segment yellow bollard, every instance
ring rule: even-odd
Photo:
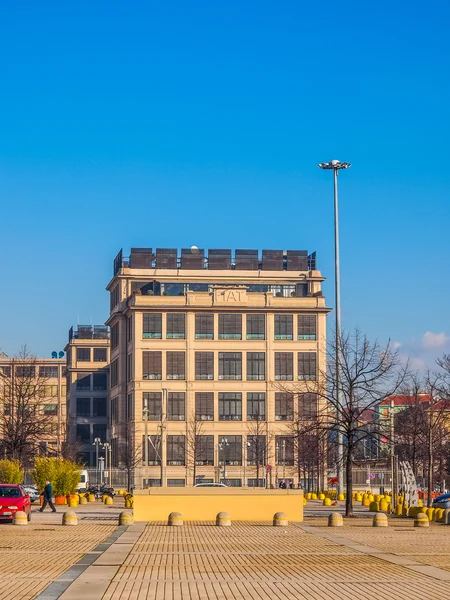
[[[216,526],[219,526],[223,527],[227,526],[231,526],[231,519],[228,513],[224,512],[219,512],[216,517]]]
[[[421,513],[418,513],[414,520],[414,527],[429,527],[429,521],[428,516],[423,512],[419,512]]]
[[[368,497],[366,495],[365,499],[363,496],[363,499],[361,503],[361,505],[365,507],[369,507],[370,505],[370,501]]]
[[[273,526],[280,527],[285,527],[289,524],[287,515],[282,512],[278,512],[274,514],[273,519]]]
[[[362,500],[362,495],[360,493],[356,493],[355,500],[359,502],[363,501]]]
[[[441,508],[437,508],[436,510],[435,508],[434,519],[435,521],[440,523],[444,522],[444,516],[445,510]]]
[[[391,500],[392,500],[390,495],[385,494],[384,497],[384,498],[388,504],[389,502],[390,504]]]
[[[303,498],[303,506],[306,506],[307,504],[307,500],[304,496]]]
[[[379,510],[382,512],[388,512],[388,502],[384,499],[382,498],[379,503]]]
[[[88,504],[88,500],[84,497],[81,497],[80,500],[79,504],[81,505],[85,505]]]
[[[323,501],[325,499],[325,495],[322,493],[321,492],[318,496],[318,499]]]
[[[171,526],[182,526],[183,524],[183,518],[181,513],[177,512],[173,512],[169,514],[168,521],[168,525]]]
[[[316,493],[312,493],[311,496],[311,500],[317,500],[317,495]]]
[[[388,519],[386,514],[384,513],[380,512],[375,515],[374,514],[372,526],[375,527],[388,527]]]
[[[345,495],[343,494],[338,494],[337,499],[339,501],[344,501],[345,499]]]
[[[403,505],[399,504],[395,507],[395,516],[402,516],[402,506]]]
[[[67,526],[76,526],[77,524],[77,517],[74,511],[66,511],[63,515],[62,521],[62,525]]]
[[[13,524],[22,526],[27,525],[28,521],[27,514],[23,511],[17,511],[14,515],[13,520]]]
[[[423,507],[423,501],[424,500],[420,499],[418,501],[418,507]]]
[[[134,524],[134,521],[132,513],[125,511],[124,511],[120,513],[119,518],[119,525],[124,526],[130,526]]]
[[[405,517],[408,515],[408,510],[409,508],[407,504],[402,504],[402,516]]]
[[[312,495],[311,492],[307,492],[309,493],[306,493],[306,498],[307,500],[311,500],[312,499]]]
[[[408,512],[408,516],[411,517],[416,517],[419,512],[420,512],[420,508],[416,506],[413,506],[409,508]]]
[[[331,506],[332,502],[331,498],[327,497],[323,499],[323,506]]]
[[[76,499],[74,498],[70,498],[69,501],[69,508],[76,508],[78,505],[78,503]]]
[[[104,503],[105,503],[106,506],[112,506],[113,504],[113,498],[109,496],[107,496]]]
[[[337,513],[331,513],[328,518],[328,526],[331,527],[339,527],[343,526],[343,518],[341,514]]]
[[[426,511],[424,511],[428,517],[429,521],[432,521],[434,516],[434,510],[436,509],[431,508],[427,508]]]
[[[380,508],[379,502],[375,501],[371,501],[369,507],[369,511],[373,512],[377,512],[381,509]]]
[[[88,502],[95,502],[95,495],[93,494],[89,494],[88,497]]]

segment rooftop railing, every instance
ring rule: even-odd
[[[109,339],[109,328],[103,325],[78,325],[77,328],[71,327],[69,331],[69,341],[73,339]]]

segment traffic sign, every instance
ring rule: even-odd
[[[375,479],[375,473],[370,473],[370,479],[373,480]]]

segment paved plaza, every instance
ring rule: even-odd
[[[278,529],[266,523],[233,523],[232,527],[219,528],[208,522],[185,523],[182,527],[168,527],[165,523],[137,524],[130,527],[117,527],[117,519],[124,500],[118,500],[112,508],[97,504],[77,508],[79,523],[77,527],[61,527],[61,514],[33,514],[32,523],[25,527],[0,524],[0,600],[19,599],[60,600],[196,600],[321,599],[331,597],[338,599],[387,597],[434,600],[445,598],[450,594],[450,527],[432,523],[428,529],[413,528],[413,519],[390,519],[389,528],[371,528],[371,518],[361,513],[358,518],[347,520],[342,528],[327,528],[325,515],[306,516],[305,522]]]

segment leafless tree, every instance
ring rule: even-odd
[[[260,487],[261,469],[264,476],[268,458],[268,448],[270,444],[268,433],[267,423],[264,415],[255,414],[252,421],[247,421],[247,438],[244,442],[247,446],[243,459],[247,461],[247,465],[255,467],[256,475],[256,487]]]
[[[47,440],[55,424],[52,414],[44,410],[48,393],[47,384],[48,378],[43,375],[36,358],[29,351],[24,345],[17,356],[11,360],[11,367],[0,380],[0,435],[4,457],[18,459],[26,466],[34,453],[39,443]]]
[[[122,435],[117,450],[117,467],[121,470],[126,472],[127,478],[127,490],[131,492],[135,468],[142,464],[142,444],[135,444],[134,428],[132,422],[128,421],[123,426]]]
[[[203,421],[197,419],[194,413],[186,420],[186,465],[187,469],[191,468],[194,487],[196,484],[197,464],[200,460],[199,456],[203,449],[204,441],[202,437],[204,430],[204,425]]]

